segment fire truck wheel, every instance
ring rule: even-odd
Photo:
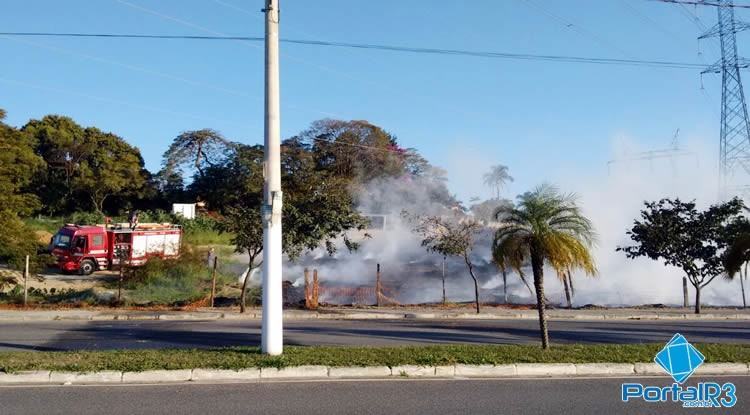
[[[80,275],[89,275],[95,271],[96,270],[96,266],[94,262],[90,260],[83,260],[80,265],[79,271],[80,270]]]

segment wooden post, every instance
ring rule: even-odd
[[[210,307],[214,308],[216,289],[216,277],[218,260],[218,256],[214,256],[213,259],[213,266],[211,276],[212,284],[211,288]]]
[[[376,272],[376,284],[375,288],[376,304],[377,307],[380,307],[381,303],[381,270],[379,262],[377,265]]]
[[[24,307],[27,307],[28,301],[28,287],[29,265],[29,255],[26,255],[25,261],[24,278]]]
[[[306,266],[306,268],[304,268],[304,284],[305,304],[305,308],[310,310],[311,306],[311,295],[310,288],[309,270]]]
[[[317,309],[319,304],[319,285],[318,270],[314,268],[313,273],[313,282],[312,303],[312,307],[313,309]]]
[[[119,264],[119,268],[118,289],[118,295],[117,300],[119,306],[121,302],[122,286],[123,281],[124,277],[124,261],[121,257]]]

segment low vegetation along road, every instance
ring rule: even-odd
[[[13,387],[0,388],[0,400],[6,413],[67,414],[143,414],[160,413],[169,407],[171,413],[240,414],[258,413],[321,414],[329,415],[358,413],[387,414],[490,414],[503,413],[632,414],[680,414],[686,411],[678,402],[652,404],[639,401],[622,402],[620,396],[622,382],[642,382],[649,385],[666,386],[671,380],[664,378],[598,379],[462,380],[413,380],[314,382],[285,382],[242,384],[198,384],[119,386]],[[693,377],[687,383],[692,385],[699,381],[734,382],[738,391],[749,390],[750,377]],[[735,408],[722,409],[722,413],[747,413],[750,407],[745,396],[740,395]]]
[[[198,348],[257,345],[260,341],[260,320],[214,320],[210,321],[92,321],[0,322],[0,350],[68,350],[182,348]],[[539,341],[538,322],[533,320],[491,320],[483,321],[461,320],[301,320],[285,322],[285,343],[292,345],[346,345],[383,346],[463,343],[472,344],[534,344]],[[675,333],[682,333],[693,343],[739,343],[750,344],[750,326],[747,321],[550,321],[550,333],[553,343],[659,343],[668,341]]]

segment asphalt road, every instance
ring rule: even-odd
[[[0,350],[52,350],[147,348],[201,348],[240,345],[257,345],[260,341],[260,321],[213,320],[209,321],[86,321],[0,322]],[[285,322],[285,343],[291,345],[369,345],[376,346],[420,344],[470,343],[477,344],[529,344],[538,342],[538,322],[533,320],[327,320],[301,320]],[[715,342],[750,343],[750,324],[743,321],[550,321],[550,337],[554,343],[664,343],[676,333],[684,334],[691,342]]]
[[[613,378],[590,379],[476,380],[418,380],[290,382],[236,384],[200,384],[115,386],[0,387],[0,413],[21,415],[88,414],[128,415],[143,414],[304,414],[499,414],[673,414],[694,413],[702,409],[683,409],[681,404],[672,402],[655,404],[638,401],[621,402],[622,382],[639,382],[651,386],[671,386],[666,378],[617,379]],[[698,381],[733,382],[736,387],[738,400],[734,408],[719,410],[723,414],[750,412],[750,377],[714,377],[701,379],[694,377],[687,382],[692,386]]]

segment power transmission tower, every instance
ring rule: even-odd
[[[718,0],[710,5],[716,6],[718,14],[718,23],[698,38],[719,37],[721,49],[721,57],[718,62],[706,68],[701,74],[710,73],[722,73],[722,94],[720,140],[719,168],[720,192],[722,197],[732,196],[742,190],[747,190],[750,180],[750,125],[748,121],[748,114],[743,87],[740,75],[740,69],[749,67],[747,61],[738,57],[736,33],[750,28],[750,24],[735,19],[733,0]]]

